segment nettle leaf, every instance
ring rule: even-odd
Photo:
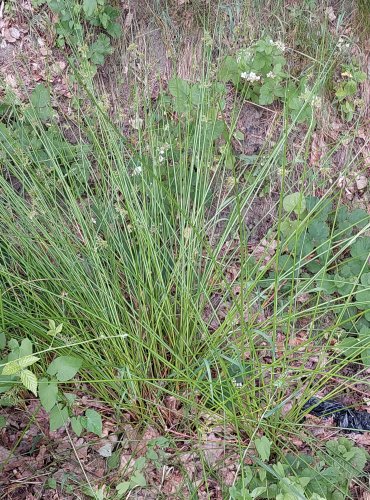
[[[85,13],[87,17],[91,17],[94,13],[97,8],[97,0],[84,0],[83,3],[83,8]]]
[[[96,411],[92,409],[88,409],[85,413],[85,417],[84,426],[88,432],[92,432],[100,437],[102,433],[102,420],[100,414]]]
[[[54,431],[60,428],[65,425],[68,421],[69,415],[68,408],[66,407],[62,407],[59,403],[52,408],[52,409],[50,413],[50,431]]]
[[[298,215],[303,213],[306,209],[306,205],[305,198],[303,194],[299,192],[295,192],[288,195],[284,197],[283,203],[283,207],[286,212],[290,213],[293,211]]]
[[[25,369],[20,372],[20,378],[23,385],[36,396],[37,396],[37,386],[38,384],[36,375],[28,369]]]
[[[40,401],[42,405],[47,412],[50,412],[57,402],[58,396],[58,387],[56,381],[50,381],[46,378],[42,378],[39,382],[39,395]]]
[[[48,374],[53,376],[55,375],[60,382],[68,381],[74,377],[82,365],[82,359],[70,356],[60,356],[53,361],[49,366],[47,372]]]
[[[263,438],[257,439],[255,441],[255,445],[259,455],[262,461],[268,461],[270,456],[271,444],[270,440],[265,436],[261,437]]]

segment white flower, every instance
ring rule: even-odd
[[[240,77],[250,82],[252,82],[259,81],[261,78],[262,77],[253,72],[248,73],[246,72],[242,72]]]
[[[285,44],[281,41],[279,41],[279,40],[275,42],[271,39],[270,38],[269,42],[272,46],[273,45],[283,52],[285,51]]]
[[[164,160],[164,156],[160,155],[159,156],[159,161],[161,164]]]
[[[267,75],[266,74],[267,78],[275,78],[276,75],[272,72],[274,71],[270,71]]]
[[[320,97],[318,96],[313,96],[312,99],[311,103],[312,107],[316,108],[320,108],[322,104],[322,101]]]
[[[139,165],[135,167],[132,172],[132,175],[140,175],[142,172],[142,167],[143,166]]]

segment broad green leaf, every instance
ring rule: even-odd
[[[82,365],[82,359],[70,356],[60,356],[53,361],[49,366],[47,372],[50,375],[54,376],[61,382],[67,381],[73,378],[76,374]]]
[[[354,242],[351,248],[351,256],[356,259],[358,259],[362,261],[364,261],[369,258],[370,250],[370,237],[366,236],[358,239]]]
[[[69,416],[68,409],[67,407],[62,407],[59,403],[52,408],[52,409],[50,413],[50,431],[54,431],[60,428],[65,425],[68,421]]]
[[[178,113],[182,113],[188,110],[190,105],[190,100],[191,88],[189,84],[185,80],[175,77],[169,81],[168,85],[168,89],[170,93],[174,99],[174,108]]]
[[[85,413],[85,419],[86,417],[85,426],[86,430],[99,436],[101,436],[102,430],[102,420],[100,414],[96,411],[92,409],[88,409]]]
[[[240,72],[239,66],[237,62],[233,57],[227,56],[222,63],[218,74],[218,78],[223,82],[231,81],[235,85],[239,84],[240,79],[240,75],[241,71]]]
[[[51,102],[49,90],[42,84],[38,84],[33,91],[30,98],[31,103],[35,112],[41,121],[46,121],[53,117],[53,111],[51,107]]]
[[[37,396],[37,378],[35,374],[29,370],[27,369],[23,369],[20,373],[20,378],[23,385],[36,396]]]
[[[91,17],[94,13],[97,8],[97,0],[84,0],[83,3],[83,8],[85,13],[87,17]]]
[[[38,361],[39,361],[40,358],[33,355],[29,355],[19,359],[18,362],[21,368],[23,369],[27,367],[32,365]]]
[[[58,396],[58,387],[56,381],[50,381],[45,378],[39,379],[39,395],[40,401],[42,405],[47,412],[50,412],[57,402]]]
[[[117,495],[118,493],[119,497],[121,497],[127,493],[127,492],[130,488],[130,483],[129,481],[125,481],[120,483],[116,486]]]
[[[147,483],[145,478],[142,472],[136,471],[133,475],[130,480],[130,486],[133,487],[137,487],[137,486],[141,487],[145,487]]]
[[[270,456],[271,444],[270,440],[265,436],[261,437],[263,438],[257,438],[255,441],[255,445],[258,453],[262,461],[268,461]]]
[[[71,425],[72,429],[76,434],[79,438],[81,435],[83,430],[83,426],[81,421],[81,417],[71,417]]]
[[[18,362],[18,360],[14,361],[12,361],[7,363],[3,368],[2,373],[2,375],[13,375],[19,373],[21,370],[21,368]]]
[[[329,228],[327,224],[325,222],[317,220],[314,220],[309,224],[308,229],[308,233],[313,242],[315,246],[319,246],[322,243],[326,241],[329,236]]]
[[[288,195],[284,197],[283,203],[283,207],[286,212],[290,213],[293,211],[298,215],[303,213],[306,209],[306,205],[305,198],[302,193],[298,192],[296,192]]]

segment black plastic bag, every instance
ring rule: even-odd
[[[361,411],[353,410],[338,402],[331,400],[322,401],[318,398],[314,397],[308,400],[303,407],[303,410],[313,415],[324,418],[333,417],[335,424],[349,432],[362,431],[370,431],[370,414],[365,411]]]

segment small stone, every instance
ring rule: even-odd
[[[356,185],[358,190],[361,191],[365,189],[367,187],[368,181],[365,175],[358,175],[356,178]]]
[[[338,187],[342,189],[346,186],[347,182],[346,178],[344,176],[340,176],[338,179],[337,184],[338,182]]]

